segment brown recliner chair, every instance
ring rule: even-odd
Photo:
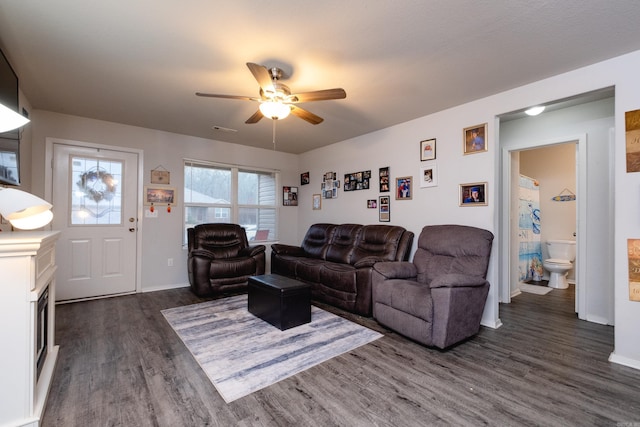
[[[197,296],[205,296],[247,290],[248,276],[265,274],[265,245],[249,246],[245,229],[236,224],[212,223],[210,224],[201,224],[187,230],[188,244],[188,272],[191,289]]]
[[[417,243],[417,249],[412,262],[382,262],[374,264],[372,281],[373,293],[373,316],[381,324],[422,344],[444,349],[478,333],[490,285],[486,278],[494,234],[486,230],[459,225],[424,226]]]

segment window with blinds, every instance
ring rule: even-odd
[[[184,162],[184,241],[186,245],[186,229],[202,223],[235,223],[245,227],[249,241],[277,240],[277,224],[278,218],[276,185],[279,172],[211,163],[189,160]]]

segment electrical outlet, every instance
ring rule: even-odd
[[[173,266],[173,258],[168,258],[167,263],[168,266],[171,267]]]

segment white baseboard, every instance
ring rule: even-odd
[[[188,287],[190,286],[189,283],[181,283],[179,284],[172,284],[159,286],[149,287],[143,287],[141,291],[143,293],[159,291]]]
[[[611,362],[619,364],[639,370],[640,370],[640,360],[632,359],[625,357],[616,355],[614,351],[610,355],[608,360]]]
[[[599,324],[604,325],[612,325],[609,321],[609,320],[603,317],[599,316],[587,315],[586,320],[590,322]]]
[[[503,324],[500,319],[495,320],[497,321],[492,321],[488,322],[484,321],[481,321],[481,325],[492,329],[497,329],[503,325]]]

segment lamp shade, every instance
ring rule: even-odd
[[[23,126],[30,121],[26,117],[0,103],[0,133],[9,131],[17,128]]]
[[[267,101],[260,104],[259,108],[262,114],[266,117],[270,118],[274,120],[278,120],[286,118],[291,112],[291,106],[287,105],[280,102],[271,101]]]
[[[11,188],[5,188],[0,190],[0,214],[6,219],[15,227],[21,229],[34,229],[42,227],[46,225],[52,220],[53,216],[51,211],[52,205],[46,201],[30,193]]]
[[[50,223],[53,218],[53,214],[51,210],[49,210],[27,217],[18,219],[10,220],[10,223],[16,228],[24,230],[31,230],[40,228]]]

